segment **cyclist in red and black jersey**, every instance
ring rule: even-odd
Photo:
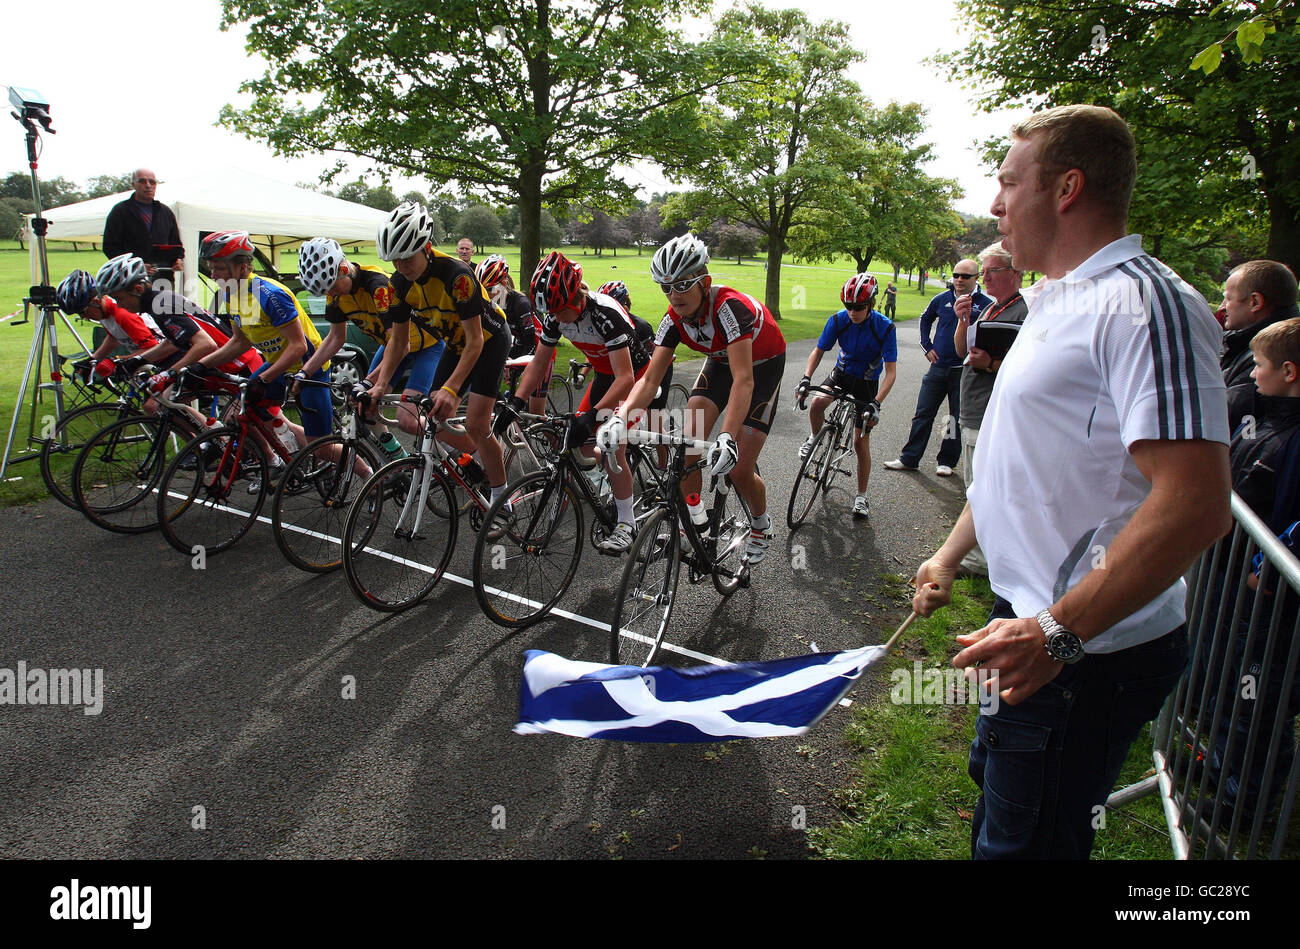
[[[70,315],[78,315],[101,324],[106,334],[104,340],[94,350],[86,362],[85,376],[88,382],[90,377],[107,378],[120,368],[120,363],[110,358],[110,354],[120,347],[125,348],[131,354],[152,349],[161,342],[162,335],[156,323],[149,317],[133,313],[118,306],[112,298],[101,294],[94,278],[87,271],[75,270],[66,276],[56,289],[56,300],[63,311]]]
[[[646,370],[649,360],[632,321],[616,301],[602,294],[589,292],[583,285],[581,268],[554,251],[543,260],[532,278],[531,289],[536,310],[541,313],[542,333],[535,358],[521,378],[517,393],[500,410],[494,427],[500,432],[514,420],[524,403],[521,393],[533,392],[552,361],[561,337],[567,338],[589,360],[593,377],[569,429],[569,446],[592,458],[595,450],[586,447],[595,432],[597,420],[613,412],[632,389],[636,379]],[[610,480],[617,509],[617,528],[597,546],[604,552],[620,554],[630,546],[634,536],[633,481],[624,446],[617,446],[618,474],[612,474]]]
[[[668,369],[678,342],[709,356],[691,391],[685,428],[686,435],[706,439],[721,414],[722,429],[707,459],[710,472],[716,476],[728,474],[751,511],[751,537],[745,553],[750,564],[759,563],[772,543],[765,484],[754,468],[774,418],[785,359],[785,341],[769,311],[759,300],[726,286],[715,286],[708,272],[709,254],[705,244],[689,232],[664,244],[652,258],[651,275],[668,297],[669,309],[660,324],[650,365],[619,412],[600,432],[597,443],[603,447],[621,442],[628,414],[648,406]],[[697,471],[682,482],[687,497],[699,493],[702,478]]]

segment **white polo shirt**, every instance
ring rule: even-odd
[[[1030,307],[1023,327],[999,371],[977,443],[974,466],[980,474],[968,492],[978,541],[987,558],[992,589],[1012,604],[1018,617],[1032,616],[1052,604],[1096,566],[1103,566],[1106,549],[1151,491],[1127,450],[1135,441],[1153,439],[1200,439],[1229,443],[1226,395],[1218,360],[1221,331],[1203,297],[1164,265],[1142,251],[1140,235],[1131,235],[1107,245],[1060,280],[1042,280],[1022,293]],[[1086,644],[1087,653],[1112,652],[1158,638],[1185,621],[1185,584],[1181,579],[1142,608]]]

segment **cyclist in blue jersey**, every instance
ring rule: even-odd
[[[850,278],[842,287],[841,298],[846,307],[830,317],[807,363],[805,373],[796,390],[796,403],[802,408],[807,397],[812,377],[824,354],[838,344],[841,351],[832,373],[819,385],[844,391],[866,406],[858,415],[856,422],[857,437],[855,442],[858,491],[852,510],[855,517],[868,517],[870,510],[866,495],[870,471],[869,431],[878,423],[880,407],[895,383],[897,356],[896,330],[892,320],[873,309],[879,287],[874,277],[864,273]],[[832,400],[830,396],[818,395],[813,399],[809,413],[812,432],[800,450],[801,458],[806,457],[823,424],[825,410]]]

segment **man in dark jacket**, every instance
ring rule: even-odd
[[[182,266],[181,238],[175,217],[170,208],[155,199],[157,180],[154,171],[142,168],[135,171],[132,176],[133,196],[115,205],[106,220],[103,238],[103,250],[109,259],[125,254],[131,254],[144,260],[150,277],[155,275],[159,266],[180,270]],[[159,252],[156,247],[170,247],[174,249]]]
[[[1251,345],[1253,337],[1265,327],[1300,315],[1297,309],[1297,279],[1287,266],[1276,261],[1260,259],[1241,264],[1230,273],[1224,286],[1224,351],[1220,362],[1227,388],[1251,382],[1251,373],[1255,366]]]

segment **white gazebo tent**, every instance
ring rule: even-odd
[[[159,186],[160,199],[174,211],[185,250],[183,285],[191,299],[197,299],[199,233],[235,228],[249,231],[258,247],[278,266],[278,253],[312,237],[332,237],[341,243],[374,241],[379,227],[388,216],[387,212],[276,181],[250,172],[234,171],[197,178],[164,179]],[[127,192],[48,210],[44,215],[50,223],[47,241],[101,242],[106,219],[113,206],[131,195]],[[39,264],[35,241],[31,246],[31,269],[33,285],[39,280]],[[56,284],[64,275],[51,273],[51,281]]]

